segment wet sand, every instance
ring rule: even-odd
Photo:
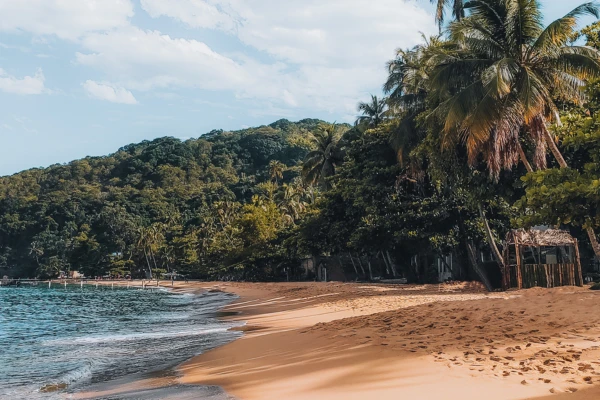
[[[522,399],[591,400],[600,397],[600,293],[581,288],[536,289],[503,293],[486,293],[476,284],[411,286],[312,283],[249,284],[241,283],[202,284],[198,283],[178,284],[178,290],[223,290],[238,294],[240,299],[224,309],[227,318],[246,321],[241,339],[193,358],[179,367],[178,385],[219,385],[230,395],[242,400],[267,399],[395,399],[399,398],[449,400],[454,399],[518,400]]]

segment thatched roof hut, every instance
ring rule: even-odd
[[[567,231],[554,229],[531,229],[527,230],[523,229],[511,230],[507,235],[507,244],[514,244],[518,243],[525,246],[563,246],[574,245],[577,241]]]
[[[507,234],[504,252],[505,265],[503,272],[503,285],[504,289],[515,288],[528,288],[536,286],[546,287],[583,285],[583,280],[577,239],[573,238],[567,231],[553,229],[520,229],[511,231]]]

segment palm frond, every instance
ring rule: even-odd
[[[600,18],[600,11],[596,2],[589,2],[580,5],[564,16],[550,23],[539,36],[531,48],[539,51],[553,47],[560,47],[565,46],[576,31],[579,17],[589,15]]]
[[[542,113],[547,106],[553,105],[549,91],[549,90],[535,73],[529,67],[522,67],[519,81],[517,83],[517,91],[520,103],[523,108],[525,122],[529,124],[533,118]]]
[[[576,76],[581,79],[586,80],[599,77],[600,75],[600,52],[590,47],[576,46],[567,46],[569,47],[564,47],[557,51],[557,54],[554,60],[553,67],[560,71],[569,73]]]
[[[509,47],[513,53],[522,53],[523,46],[529,45],[534,42],[540,35],[543,30],[543,26],[542,22],[543,18],[538,0],[504,0],[507,12],[506,19],[504,24],[506,32],[506,39]]]

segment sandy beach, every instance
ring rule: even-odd
[[[200,283],[176,284],[175,290],[221,290],[237,294],[240,298],[223,310],[224,318],[245,322],[243,338],[193,358],[179,367],[180,377],[168,384],[220,386],[230,395],[241,400],[276,399],[411,399],[464,400],[561,399],[588,400],[600,397],[600,294],[585,288],[535,289],[487,294],[478,284],[413,285],[380,285],[306,282],[302,283]],[[150,382],[150,387],[161,387],[161,382]]]

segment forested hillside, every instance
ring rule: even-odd
[[[269,241],[280,226],[291,225],[298,216],[293,213],[294,202],[303,202],[302,194],[291,194],[289,199],[278,199],[277,207],[261,207],[259,203],[261,198],[275,195],[274,190],[283,183],[289,192],[300,186],[298,164],[312,147],[309,132],[316,130],[320,121],[307,119],[294,124],[283,119],[268,126],[232,132],[213,131],[199,138],[185,141],[168,137],[126,146],[105,157],[90,157],[63,165],[55,165],[45,169],[33,169],[0,179],[0,268],[7,269],[11,275],[50,277],[68,269],[78,270],[89,276],[131,273],[139,277],[154,269],[154,275],[174,268],[198,276],[208,276],[230,266],[242,270],[253,265],[258,254],[253,248],[266,251],[261,245]],[[272,221],[273,213],[286,213],[287,220]]]

